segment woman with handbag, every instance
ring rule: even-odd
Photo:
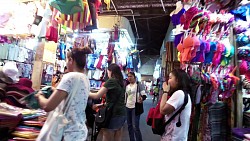
[[[101,98],[105,93],[106,95],[106,103],[102,108],[101,106],[99,110],[96,117],[96,124],[99,124],[102,129],[103,133],[103,141],[121,141],[122,139],[122,128],[126,120],[126,110],[124,101],[125,99],[125,91],[123,79],[123,75],[122,75],[120,67],[116,64],[110,64],[107,69],[108,77],[109,78],[97,93],[90,93],[90,98],[95,99]],[[102,117],[105,117],[102,122]],[[103,115],[99,113],[103,113],[105,115]]]
[[[142,141],[142,137],[141,132],[139,126],[140,116],[143,112],[143,101],[147,98],[144,87],[140,84],[141,83],[136,82],[136,77],[134,72],[129,72],[128,75],[128,79],[129,83],[126,87],[126,100],[127,118],[128,129],[129,133],[130,141]]]
[[[87,103],[89,93],[90,89],[90,83],[87,77],[84,73],[84,69],[86,64],[86,54],[92,53],[91,52],[90,48],[86,47],[81,48],[74,48],[67,52],[66,62],[67,68],[68,73],[63,75],[63,76],[57,87],[54,90],[51,96],[47,99],[43,94],[41,90],[35,95],[39,103],[41,108],[48,112],[49,112],[47,119],[36,141],[82,141],[86,140],[87,136],[87,132],[85,110]]]

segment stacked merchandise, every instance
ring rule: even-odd
[[[0,140],[7,140],[8,138],[12,138],[12,140],[34,140],[38,135],[40,130],[43,125],[45,118],[44,117],[46,113],[42,110],[36,109],[31,107],[27,108],[29,104],[24,103],[26,98],[36,93],[32,88],[32,81],[27,78],[17,78],[18,72],[17,67],[14,62],[8,62],[1,68],[0,73],[0,84],[1,92],[0,101],[3,103],[0,103],[0,129],[4,131],[0,133]],[[36,98],[31,101],[36,101]]]
[[[11,140],[19,141],[20,140],[31,140],[33,141],[37,137],[42,126],[45,120],[43,117],[44,117],[46,113],[42,110],[34,110],[21,108],[4,103],[0,103],[0,128],[8,129],[6,130],[9,132],[5,132],[8,134],[2,135],[1,136],[1,140],[5,140],[7,138],[12,138]]]
[[[244,141],[242,140],[246,141],[249,141],[250,139],[250,128],[233,128],[232,131],[232,140],[235,141]]]
[[[250,94],[250,55],[249,57],[250,51],[250,11],[250,3],[247,4],[249,5],[242,6],[234,10],[232,10],[232,12],[235,16],[236,21],[235,23],[234,32],[236,35],[236,39],[238,54],[237,54],[240,65],[239,66],[240,75],[242,76],[243,80],[243,89],[245,89],[246,90],[245,95]]]
[[[235,21],[234,32],[236,37],[237,51],[237,55],[239,62],[239,70],[242,80],[243,103],[243,128],[240,128],[232,130],[232,134],[234,138],[238,138],[242,140],[244,139],[246,140],[250,140],[249,137],[250,131],[249,126],[250,128],[250,101],[249,97],[250,91],[250,55],[249,57],[250,49],[250,11],[250,2],[248,1],[243,2],[242,0],[241,4],[244,4],[235,9],[230,12],[234,14],[236,23]]]
[[[199,7],[200,3],[195,0],[191,7],[186,10],[184,6],[177,3],[177,7],[171,16],[171,19],[175,27],[174,31],[175,37],[174,43],[178,51],[178,58],[181,64],[181,68],[187,71],[191,77],[193,82],[192,85],[193,94],[191,97],[193,105],[191,119],[191,123],[189,133],[189,139],[194,141],[197,140],[230,140],[230,130],[227,129],[232,128],[231,117],[231,98],[235,92],[237,83],[240,79],[235,74],[237,68],[232,60],[235,53],[235,48],[232,44],[231,31],[234,19],[234,15],[227,12],[230,4],[223,6],[224,2],[215,1],[205,2],[205,5]]]
[[[1,88],[4,90],[2,98],[0,99],[1,101],[11,105],[16,106],[22,108],[26,108],[26,106],[23,102],[22,104],[22,99],[28,95],[34,92],[35,91],[31,88],[32,86],[32,81],[30,79],[24,78],[20,78],[16,83],[6,85],[6,86]]]

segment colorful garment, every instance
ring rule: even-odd
[[[8,60],[17,60],[17,59],[19,52],[19,47],[13,44],[9,44]]]
[[[51,18],[55,18],[58,22],[59,24],[63,24],[62,25],[72,29],[72,30],[81,29],[85,28],[90,22],[91,18],[90,19],[90,14],[87,1],[84,0],[83,3],[83,11],[81,12],[79,12],[69,15],[61,13],[56,9],[53,10],[53,15],[56,16]]]
[[[0,51],[1,49],[0,54],[0,59],[7,59],[8,57],[8,55],[9,47],[7,43],[3,43],[5,44],[0,44]]]

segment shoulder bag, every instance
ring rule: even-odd
[[[159,102],[156,107],[156,108],[153,109],[154,113],[153,111],[152,123],[148,123],[147,121],[148,126],[149,125],[151,124],[152,128],[152,130],[154,134],[163,135],[165,131],[165,127],[179,114],[181,113],[183,109],[184,109],[188,102],[188,94],[184,92],[185,96],[184,97],[184,102],[180,109],[175,113],[164,123],[165,116],[161,114],[160,113],[160,100]],[[181,125],[180,114],[179,116],[179,118],[177,123],[176,124],[177,127],[180,127]],[[150,110],[151,112],[151,109]]]
[[[119,94],[119,96],[118,96],[113,104],[108,106],[106,105],[102,106],[96,114],[95,121],[96,125],[99,129],[103,128],[107,128],[109,125],[110,121],[112,117],[113,107],[115,106],[121,94]]]
[[[140,87],[139,89],[140,85],[139,87],[140,83],[138,81],[137,83],[137,88],[136,97],[135,110],[135,115],[141,115],[144,111],[143,107],[143,103],[139,103],[137,100],[137,99],[139,93],[139,96],[141,96],[140,91]]]
[[[67,113],[72,102],[73,98],[76,94],[78,87],[77,83],[78,85],[80,82],[80,78],[77,78],[77,81],[74,86],[71,94],[69,94],[67,99],[66,99],[64,108],[60,111],[57,111],[56,109],[50,112],[46,121],[43,127],[42,128],[40,133],[36,141],[61,141],[63,136],[64,131],[64,127],[70,123],[71,121],[67,119],[66,114]]]

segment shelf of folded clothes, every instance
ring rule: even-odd
[[[246,141],[244,140],[250,140],[250,128],[233,128],[232,131],[232,141],[244,141],[242,140]]]
[[[12,140],[11,141],[29,140],[32,141],[34,140],[35,141],[39,134],[42,127],[44,123],[44,121],[37,121],[33,120],[29,120],[27,121],[23,121],[20,125],[15,128],[15,129],[11,134],[11,139],[8,141]]]
[[[30,140],[35,140],[39,134],[42,127],[43,126],[46,119],[46,116],[44,112],[40,110],[33,110],[29,111],[24,111],[27,113],[23,113],[23,119],[21,122],[14,130],[11,134],[11,140],[14,141],[18,141],[23,140],[21,141],[27,140],[32,141]]]
[[[0,132],[0,140],[5,140],[6,136],[11,140],[19,141],[22,140],[35,140],[39,133],[46,119],[46,112],[40,109],[35,110],[33,109],[27,109],[14,106],[10,105],[6,103],[0,103],[0,129],[5,129],[6,132]]]

